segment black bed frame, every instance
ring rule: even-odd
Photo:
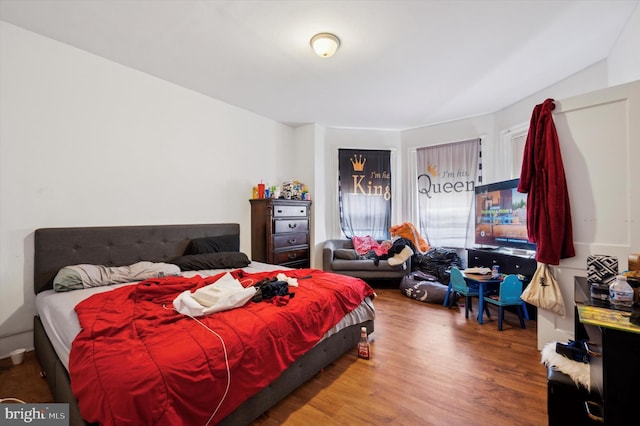
[[[36,229],[34,237],[35,248],[34,271],[34,293],[53,288],[53,280],[59,269],[69,265],[87,263],[111,266],[122,266],[145,260],[155,262],[167,261],[182,254],[191,239],[210,236],[235,235],[239,241],[240,229],[239,224],[228,223],[224,224],[205,224],[54,228]],[[218,424],[227,425],[247,425],[315,375],[322,369],[353,348],[359,339],[361,326],[366,326],[369,333],[373,331],[373,320],[344,329],[321,342],[287,368],[279,378],[245,402]],[[77,402],[71,390],[68,372],[56,354],[37,314],[34,318],[34,344],[38,358],[56,402],[69,403],[70,425],[86,425],[80,414]]]

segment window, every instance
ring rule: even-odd
[[[473,208],[475,183],[481,180],[481,143],[479,139],[420,148],[416,152],[417,188],[419,231],[432,247],[464,248],[468,246],[467,241],[473,241]]]
[[[339,199],[340,223],[342,231],[347,238],[369,235],[375,239],[382,240],[390,238],[389,231],[391,224],[391,190],[390,151],[380,150],[363,150],[339,149]]]

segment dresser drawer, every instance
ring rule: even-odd
[[[279,205],[273,207],[273,217],[307,217],[307,205],[302,206],[288,205]]]
[[[302,220],[274,220],[274,229],[276,234],[281,233],[308,232],[308,222],[307,218]]]
[[[301,260],[285,263],[279,265],[281,266],[295,269],[308,268],[310,267],[310,263],[309,259],[299,259]]]
[[[284,235],[274,235],[274,249],[280,249],[287,248],[295,246],[306,245],[308,244],[308,233],[289,233]]]
[[[583,324],[587,335],[587,344],[590,351],[591,351],[590,356],[589,368],[590,372],[590,383],[591,389],[600,395],[604,394],[603,358],[602,356],[603,340],[602,332],[600,328],[594,325]]]
[[[309,256],[309,252],[308,247],[304,249],[292,250],[288,251],[276,252],[274,254],[274,264],[285,264],[291,262],[297,262],[303,260],[308,260]]]

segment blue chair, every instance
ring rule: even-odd
[[[450,278],[449,285],[445,299],[445,303],[450,309],[453,304],[453,294],[457,293],[465,297],[465,318],[469,318],[469,310],[473,311],[472,306],[472,297],[479,297],[479,290],[477,286],[469,286],[462,273],[457,267],[452,267],[450,271]]]
[[[503,328],[504,308],[507,306],[516,306],[520,322],[521,328],[526,328],[524,318],[528,316],[526,312],[526,307],[524,302],[520,297],[523,290],[523,285],[516,275],[507,275],[501,283],[497,294],[490,295],[484,297],[484,302],[492,304],[498,307],[499,314],[498,317],[498,330],[502,332]]]

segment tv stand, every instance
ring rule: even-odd
[[[514,255],[512,256],[531,257],[536,253],[529,250],[523,249],[509,248],[500,250],[506,254]]]
[[[537,268],[537,261],[532,257],[524,257],[506,253],[498,250],[487,251],[483,249],[467,249],[468,252],[467,267],[486,267],[490,268],[495,265],[500,266],[500,273],[505,274],[522,275],[523,289],[526,287],[533,276]],[[537,308],[527,302],[527,309],[531,319],[537,318]]]
[[[500,267],[500,272],[504,274],[519,274],[525,277],[525,285],[531,279],[537,268],[537,263],[535,259],[531,257],[530,252],[524,251],[529,256],[520,256],[513,252],[507,253],[500,250],[487,250],[483,248],[479,249],[468,249],[468,258],[467,267],[486,267],[490,268],[496,264]]]

